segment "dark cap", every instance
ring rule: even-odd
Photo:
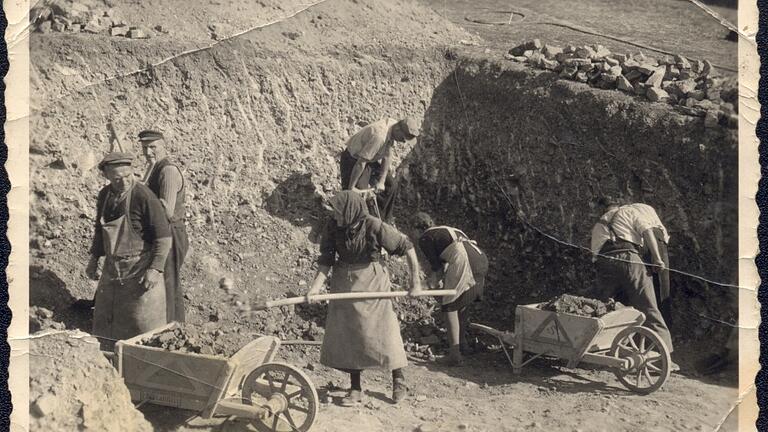
[[[414,215],[414,226],[421,230],[425,230],[430,227],[434,226],[434,222],[430,215],[424,212],[419,212]]]
[[[107,166],[132,165],[133,157],[130,153],[120,152],[111,152],[106,155],[98,165],[99,169],[103,171]]]
[[[139,141],[143,143],[146,142],[150,142],[165,138],[161,132],[153,130],[142,130],[138,135]]]
[[[419,121],[412,117],[407,117],[399,121],[403,132],[408,136],[412,138],[420,136],[420,129],[421,125],[420,125]]]

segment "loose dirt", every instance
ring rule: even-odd
[[[326,218],[319,201],[338,190],[338,155],[347,137],[367,123],[385,116],[423,115],[443,102],[459,106],[455,98],[445,98],[443,83],[470,80],[470,74],[456,74],[455,46],[472,47],[477,55],[494,56],[493,47],[473,46],[482,40],[419,3],[397,0],[328,0],[280,22],[226,41],[212,35],[211,22],[231,35],[289,15],[309,5],[275,1],[84,2],[95,8],[113,8],[127,21],[151,30],[160,25],[168,30],[137,41],[100,34],[35,33],[31,36],[33,112],[31,118],[30,303],[50,310],[35,312],[44,327],[60,321],[68,328],[90,330],[90,316],[76,307],[75,300],[92,298],[96,286],[83,275],[92,230],[95,194],[104,183],[94,166],[110,146],[110,121],[122,146],[138,155],[135,134],[146,127],[162,128],[188,182],[187,222],[192,246],[182,273],[189,324],[197,341],[175,334],[173,346],[183,349],[210,349],[217,355],[230,355],[242,342],[259,334],[315,341],[322,339],[326,305],[305,305],[248,313],[241,306],[259,297],[272,299],[304,294],[316,271],[317,233]],[[663,390],[645,398],[629,394],[608,371],[585,369],[569,370],[546,360],[536,360],[519,375],[512,374],[495,338],[473,334],[478,352],[463,368],[446,369],[433,361],[445,351],[445,327],[435,301],[406,299],[395,303],[412,363],[407,372],[412,397],[398,406],[389,404],[390,377],[376,371],[363,375],[369,401],[363,409],[343,409],[333,404],[348,385],[347,376],[319,365],[318,347],[283,346],[279,358],[307,370],[325,401],[314,431],[423,430],[594,430],[595,424],[607,430],[709,430],[725,417],[735,396],[733,371],[711,377],[673,376]],[[519,266],[508,266],[511,252],[501,244],[486,248],[492,260],[486,303],[474,306],[473,319],[511,331],[515,303],[560,295],[537,288],[544,282],[532,280],[545,259],[564,269],[566,281],[578,279],[574,269],[582,260],[566,253],[560,260],[552,243],[519,230],[502,233],[504,243],[522,245]],[[156,430],[250,430],[225,420],[187,422],[195,413],[146,405],[140,408]],[[394,290],[406,288],[407,267],[402,259],[391,258],[389,264]],[[33,380],[47,380],[56,366],[34,358]],[[417,142],[396,147],[396,162],[408,159]],[[539,28],[517,34],[515,42],[542,36]],[[485,197],[477,195],[474,202],[461,202],[462,208],[486,206]],[[60,424],[77,425],[78,412],[74,407]],[[225,276],[235,281],[232,290],[220,290],[218,280]],[[451,144],[452,136],[436,129],[427,134]],[[400,215],[397,226],[411,235],[406,216]],[[71,373],[80,375],[90,364],[76,364]],[[584,120],[606,116],[589,110]],[[446,145],[446,155],[463,151]],[[565,214],[555,206],[549,206],[550,213]],[[597,97],[588,92],[578,103]],[[476,112],[497,121],[478,106]],[[210,49],[178,55],[210,45]],[[539,133],[522,127],[520,133]],[[728,213],[726,204],[715,210]]]
[[[555,312],[573,314],[581,316],[594,317],[600,317],[610,312],[623,308],[622,304],[610,298],[607,302],[593,299],[565,294],[548,301],[540,305],[540,309]]]
[[[127,389],[115,369],[100,352],[98,342],[88,334],[74,331],[47,333],[39,333],[30,342],[30,430],[43,431],[72,431],[77,430],[106,431],[129,430],[138,432],[152,431],[153,427],[134,407]]]

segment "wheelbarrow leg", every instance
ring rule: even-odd
[[[515,339],[516,341],[515,348],[513,351],[513,374],[520,374],[523,364],[523,320],[522,313],[517,312],[515,318]]]

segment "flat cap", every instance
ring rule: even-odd
[[[149,142],[165,138],[161,132],[155,130],[151,130],[147,129],[140,132],[138,136],[140,142]]]
[[[412,117],[406,117],[400,121],[401,126],[404,133],[412,137],[418,137],[420,134],[420,126],[421,128],[420,122],[416,119]]]
[[[111,152],[106,155],[98,165],[100,170],[104,170],[107,166],[122,165],[131,165],[133,160],[133,156],[129,153],[121,152]]]

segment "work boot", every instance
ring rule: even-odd
[[[407,393],[407,389],[404,378],[393,378],[393,384],[392,401],[396,404],[406,398]]]
[[[350,390],[347,396],[343,398],[340,402],[340,406],[347,407],[354,407],[358,406],[362,404],[362,390]]]

